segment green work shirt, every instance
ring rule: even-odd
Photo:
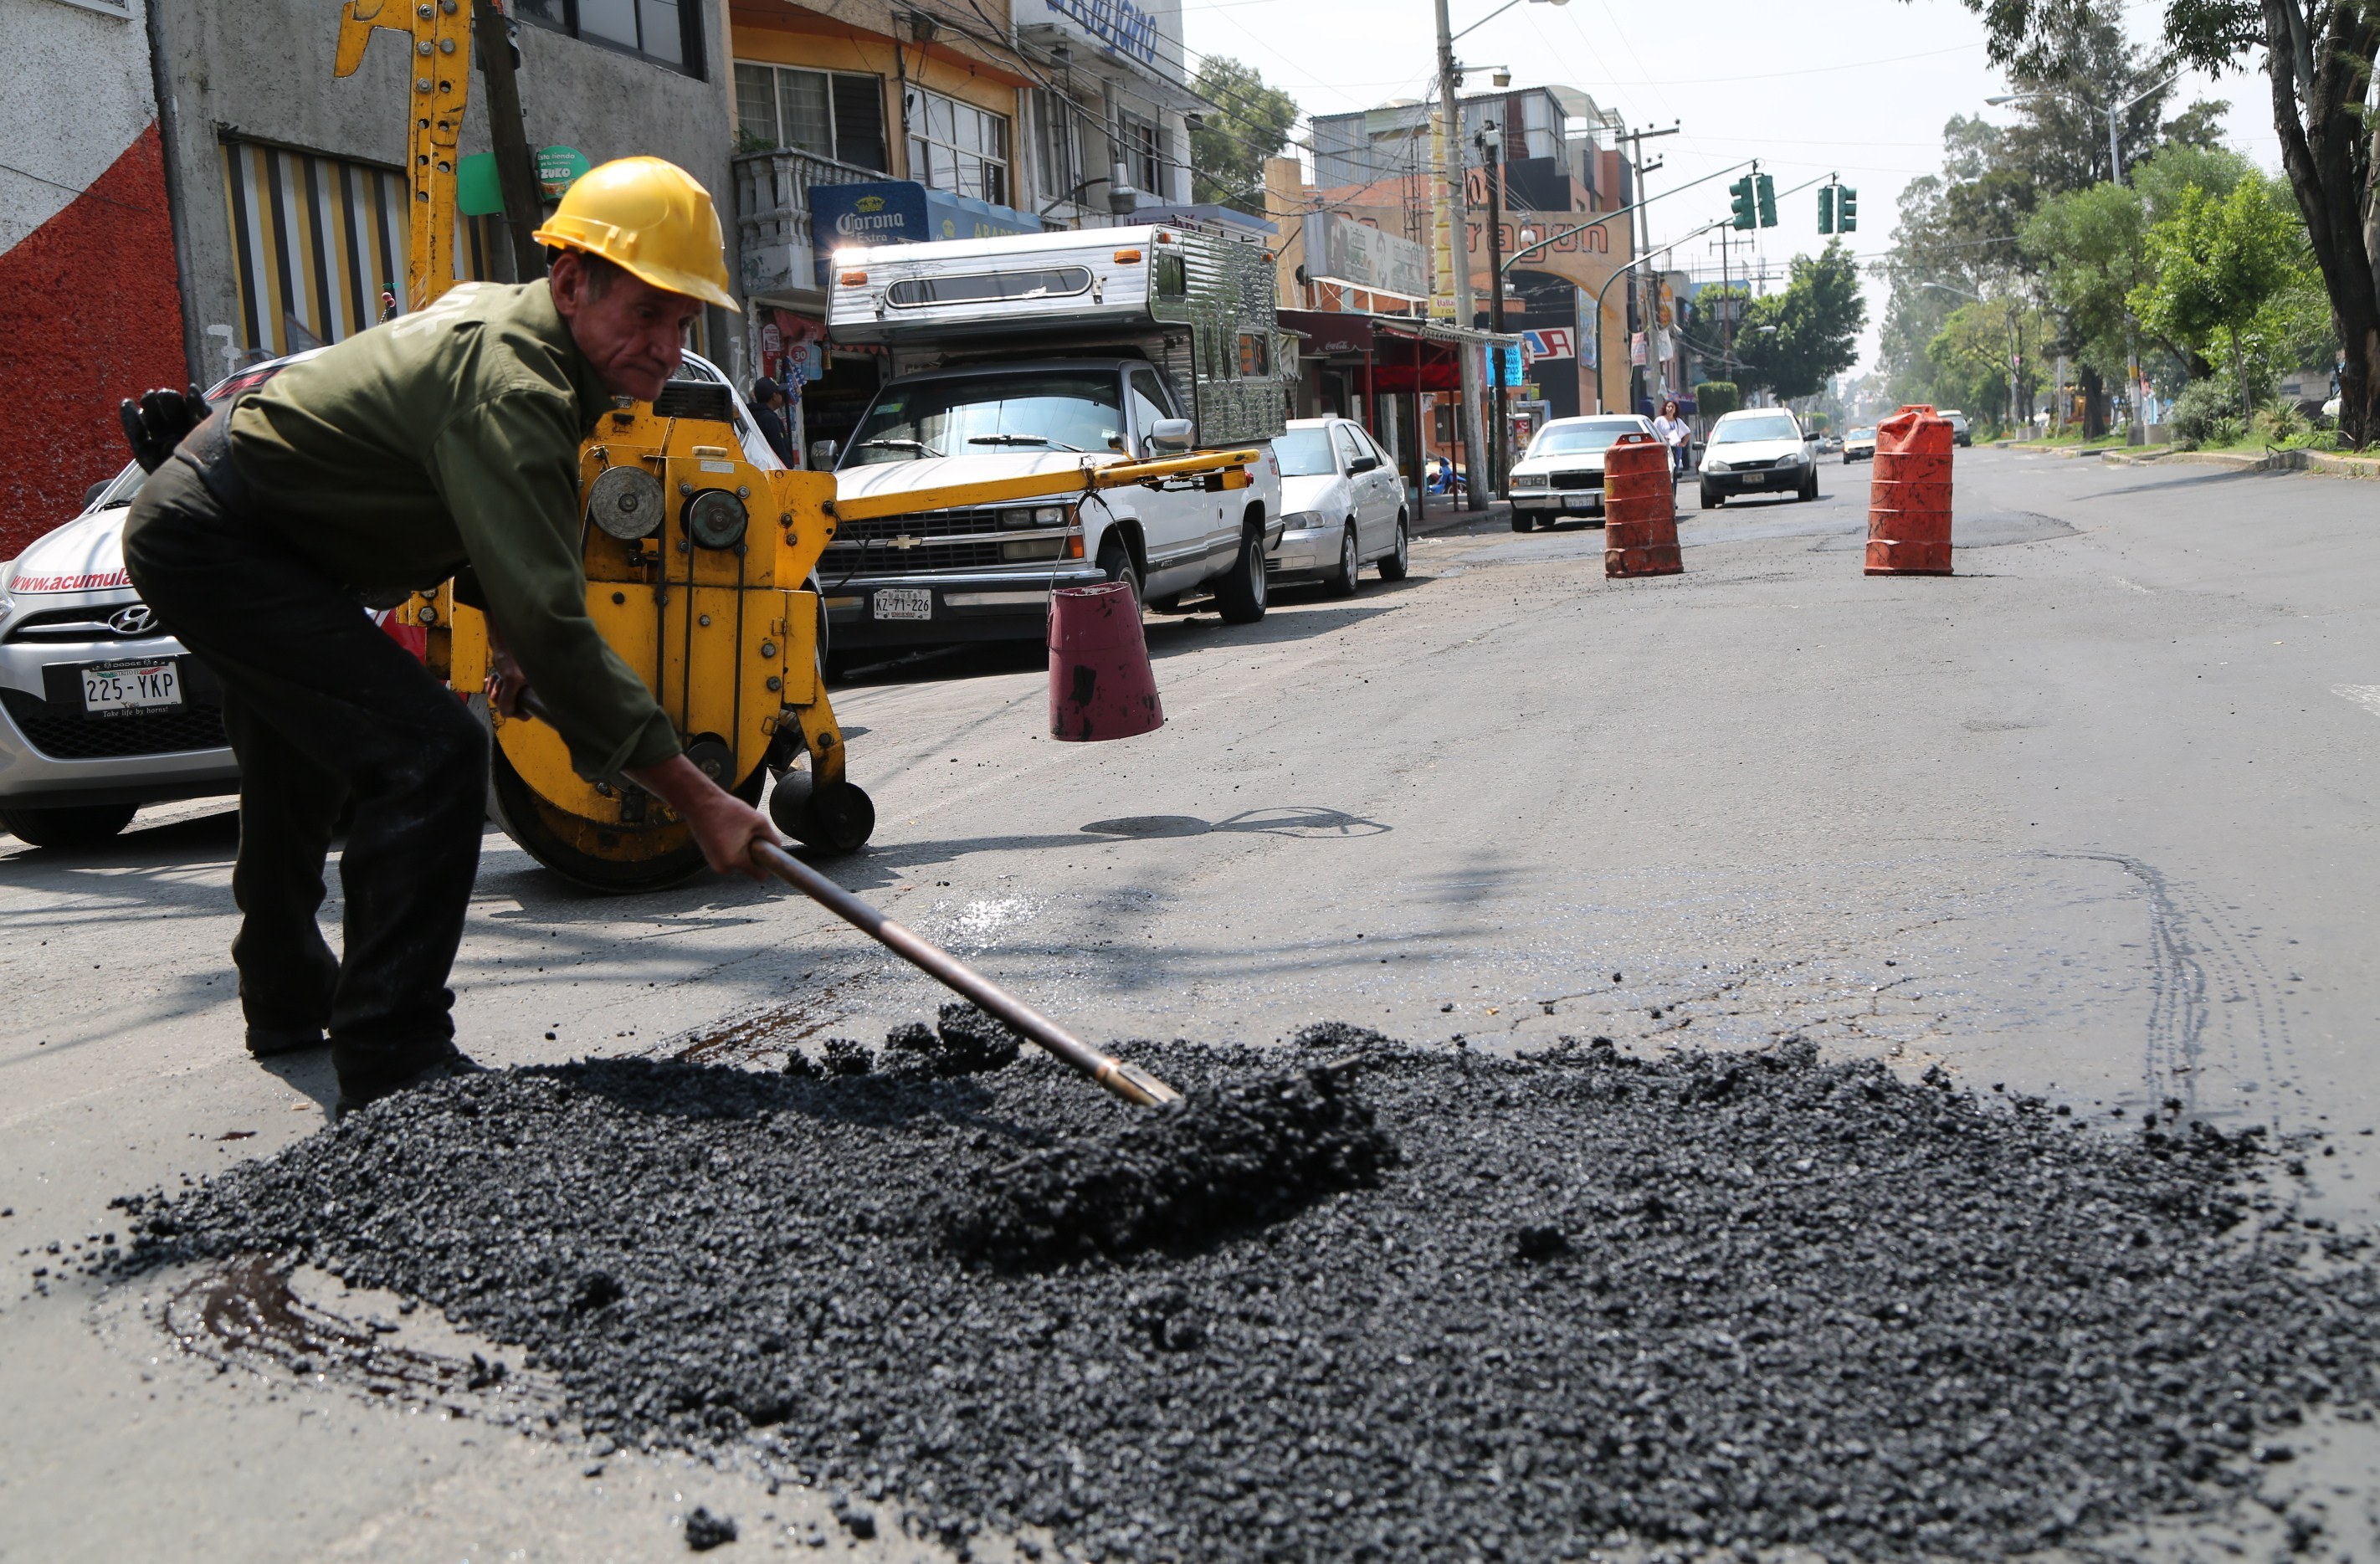
[[[681,750],[675,729],[641,680],[601,637],[587,612],[578,479],[580,444],[613,401],[569,332],[542,281],[519,285],[461,283],[427,309],[370,329],[287,368],[236,407],[227,432],[232,454],[268,523],[327,573],[364,593],[428,588],[468,565],[492,619],[586,770],[605,775],[662,762]]]

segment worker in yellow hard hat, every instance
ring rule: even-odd
[[[731,309],[719,219],[704,188],[669,162],[640,156],[601,164],[579,178],[536,236],[552,258],[545,280],[519,285],[460,284],[434,303],[291,364],[261,389],[197,424],[173,394],[152,394],[125,417],[149,479],[133,505],[125,538],[127,569],[159,618],[215,675],[242,777],[240,841],[233,885],[243,920],[233,947],[250,1051],[263,1057],[330,1043],[344,1111],[419,1082],[475,1068],[455,1046],[447,978],[458,947],[483,830],[490,739],[481,721],[365,612],[454,576],[459,597],[486,612],[491,643],[490,701],[511,715],[532,685],[582,770],[639,782],[687,821],[712,868],[758,874],[753,844],[780,841],[762,814],[721,789],[684,756],[674,724],[588,617],[580,541],[579,446],[617,396],[650,401],[680,367],[683,332],[705,304]],[[334,955],[317,924],[332,825],[350,801],[354,811],[342,858],[344,956]]]

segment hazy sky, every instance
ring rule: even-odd
[[[1638,129],[1680,123],[1681,133],[1645,144],[1666,163],[1645,180],[1653,195],[1755,155],[1781,190],[1832,171],[1859,190],[1860,229],[1852,238],[1864,259],[1888,249],[1899,192],[1909,178],[1939,170],[1941,126],[1952,114],[1985,112],[1983,100],[2009,90],[1986,59],[1982,24],[1956,0],[1704,0],[1666,6],[1597,0],[1525,0],[1457,42],[1473,90],[1488,88],[1488,67],[1510,66],[1515,85],[1565,84],[1587,91]],[[1434,12],[1429,0],[1183,0],[1190,67],[1207,53],[1236,57],[1293,94],[1306,113],[1334,113],[1429,93],[1434,63]],[[2264,77],[2235,73],[2218,81],[2185,77],[2174,103],[2207,96],[2230,101],[2226,124],[2232,144],[2270,170],[2279,163]],[[1792,254],[1819,249],[1815,189],[1779,199],[1779,226],[1758,233],[1759,251],[1776,273]],[[1648,212],[1655,245],[1725,213],[1725,178],[1657,200]],[[2153,41],[2163,8],[2158,0],[2131,0],[2124,11],[2135,38]],[[1718,264],[1713,239],[1682,247],[1679,263],[1697,273]],[[1456,30],[1494,10],[1499,0],[1451,0]],[[1873,282],[1861,370],[1871,364],[1883,285]],[[1731,271],[1742,266],[1730,235]]]

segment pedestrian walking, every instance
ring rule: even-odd
[[[391,287],[383,285],[380,291],[380,321],[383,323],[397,319],[400,313],[395,294]]]
[[[1682,478],[1688,470],[1692,433],[1690,425],[1682,415],[1678,402],[1673,398],[1662,401],[1658,416],[1653,421],[1654,431],[1670,449],[1674,477]]]
[[[752,384],[749,397],[755,420],[767,443],[788,468],[796,466],[786,414],[787,401],[783,386],[771,379],[760,376]]]
[[[330,1042],[341,1113],[407,1086],[476,1068],[455,1044],[448,978],[459,944],[484,825],[490,737],[485,724],[364,612],[452,578],[457,601],[487,615],[490,704],[512,718],[533,685],[584,775],[630,777],[686,820],[712,868],[760,875],[753,846],[780,840],[762,815],[721,789],[685,756],[673,722],[588,616],[581,548],[579,447],[618,396],[650,403],[680,367],[682,332],[707,303],[734,310],[711,198],[682,168],[641,156],[605,164],[579,178],[535,236],[552,256],[548,278],[523,285],[463,284],[390,325],[351,335],[217,412],[161,391],[124,408],[137,455],[151,475],[133,503],[124,540],[127,570],[161,621],[217,676],[241,777],[240,839],[232,882],[243,921],[232,946],[250,1052],[268,1057]],[[340,871],[346,898],[344,957],[334,955],[316,923],[333,822],[353,803]]]

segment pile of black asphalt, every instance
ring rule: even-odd
[[[897,1525],[962,1550],[984,1530],[1045,1529],[1070,1556],[1121,1560],[1569,1559],[1605,1541],[1704,1549],[1800,1544],[1838,1558],[2002,1557],[2237,1501],[2316,1407],[2365,1416],[2380,1356],[2380,1286],[2351,1245],[2291,1224],[2281,1153],[2166,1114],[2087,1124],[2050,1104],[1819,1060],[1812,1047],[1638,1061],[1597,1039],[1512,1061],[1319,1026],[1283,1049],[1129,1044],[1118,1051],[1186,1089],[1182,1106],[1134,1110],[954,1014],[949,1042],[904,1028],[881,1052],[847,1043],[784,1074],[635,1060],[481,1073],[395,1098],[178,1197],[136,1200],[133,1267],[261,1252],[427,1301],[558,1378],[589,1435],[700,1452],[724,1449],[834,1491],[847,1526]]]

